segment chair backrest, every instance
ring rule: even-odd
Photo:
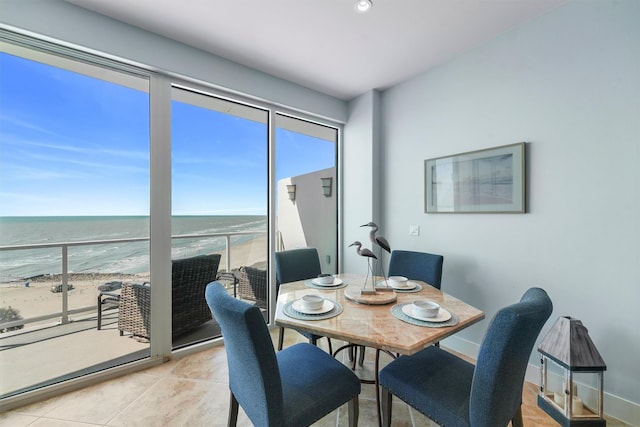
[[[211,255],[204,255],[172,261],[172,336],[175,337],[200,325],[211,319],[211,313],[202,296],[207,285],[215,280],[221,257],[220,253]]]
[[[284,425],[283,414],[283,395],[279,369],[273,344],[264,319],[259,308],[230,296],[220,283],[214,282],[206,287],[205,298],[213,315],[221,327],[226,350],[229,375],[229,387],[238,402],[254,425],[268,426]]]
[[[321,267],[318,253],[316,248],[301,248],[288,250],[275,253],[276,273],[276,283],[278,287],[282,283],[287,283],[307,279],[314,278],[321,274]]]
[[[393,250],[389,261],[388,276],[404,276],[408,278],[423,281],[439,289],[441,285],[443,262],[443,256],[428,253],[400,250]]]
[[[527,290],[519,302],[499,310],[493,318],[482,341],[474,373],[469,406],[469,414],[472,427],[506,426],[520,407],[525,373],[532,349],[543,326],[551,314],[553,307],[552,303],[546,292],[538,287]]]

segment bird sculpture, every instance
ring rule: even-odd
[[[367,282],[370,272],[372,279],[372,291],[375,291],[375,286],[373,283],[373,274],[371,266],[371,259],[377,259],[376,255],[372,251],[367,248],[362,248],[362,244],[360,241],[356,241],[349,245],[349,247],[356,246],[356,249],[359,256],[366,257],[368,262],[368,268],[367,275],[364,282],[363,289],[367,288]]]
[[[386,238],[380,235],[377,235],[379,228],[377,224],[373,222],[368,222],[360,227],[372,227],[369,233],[369,237],[372,244],[381,248],[380,253],[380,258],[382,258],[382,250],[391,253],[391,248],[389,243]],[[381,275],[384,279],[386,286],[386,275],[384,271],[384,268],[381,262],[378,262],[380,277]]]
[[[386,238],[382,236],[376,235],[379,228],[377,224],[373,222],[366,223],[360,227],[371,227],[369,235],[370,239],[373,244],[378,246],[387,252],[391,253],[390,245]]]

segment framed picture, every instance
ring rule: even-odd
[[[525,142],[487,149],[425,160],[425,213],[525,213]]]

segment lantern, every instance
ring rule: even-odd
[[[579,320],[569,317],[560,317],[540,344],[538,350],[541,354],[541,384],[538,399],[538,406],[564,427],[571,426],[606,426],[603,410],[603,374],[607,367],[589,336],[586,328]]]

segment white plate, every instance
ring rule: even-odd
[[[296,311],[305,314],[322,314],[326,313],[330,311],[334,308],[334,304],[332,301],[325,299],[321,308],[317,309],[308,309],[302,306],[302,300],[297,300],[292,303],[292,308]]]
[[[444,322],[448,320],[452,317],[450,312],[445,309],[441,307],[436,317],[427,317],[414,314],[412,307],[412,304],[405,304],[402,308],[403,313],[412,318],[419,320],[430,322]]]
[[[402,286],[396,286],[389,284],[389,285],[392,289],[403,290],[411,290],[416,288],[417,284],[414,282],[408,281],[406,285]],[[381,281],[377,282],[376,287],[384,287],[386,286],[385,281]]]
[[[314,285],[327,287],[338,286],[342,284],[343,282],[342,280],[338,278],[334,278],[332,283],[320,283],[318,280],[318,278],[315,278],[310,281],[314,284]]]

